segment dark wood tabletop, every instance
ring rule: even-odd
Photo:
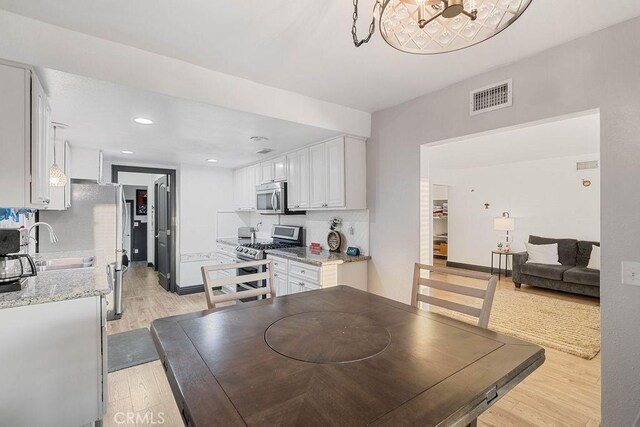
[[[180,411],[188,426],[212,426],[337,425],[342,426],[467,425],[508,391],[544,362],[544,351],[541,347],[345,286],[331,288],[241,304],[228,307],[156,320],[152,324],[151,330]]]

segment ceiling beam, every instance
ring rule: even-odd
[[[0,58],[6,59],[61,71],[181,98],[207,103],[223,107],[336,131],[357,136],[369,137],[371,129],[371,114],[362,111],[261,84],[248,80],[200,67],[190,63],[66,29],[5,11],[0,9]]]

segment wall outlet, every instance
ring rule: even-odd
[[[622,282],[623,284],[640,286],[640,262],[622,261]]]

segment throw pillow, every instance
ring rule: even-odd
[[[588,265],[587,266],[588,269],[600,270],[601,258],[601,249],[599,246],[593,245]]]
[[[528,243],[525,243],[528,255],[527,263],[534,263],[552,265],[561,265],[559,261],[558,248],[558,243],[542,245],[536,245]]]

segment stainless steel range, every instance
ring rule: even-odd
[[[265,250],[278,249],[303,246],[303,231],[302,227],[282,225],[273,225],[271,234],[272,242],[245,243],[235,248],[237,258],[242,261],[257,260],[265,259],[266,255]]]
[[[236,257],[238,262],[258,260],[266,259],[266,251],[270,249],[277,249],[303,246],[303,231],[302,227],[279,225],[273,225],[271,235],[273,241],[267,242],[263,242],[245,243],[235,248]],[[248,281],[237,285],[237,292],[254,289],[266,286],[266,280],[259,281]],[[237,269],[237,275],[239,276],[256,274],[265,271],[265,266],[250,266]],[[251,298],[241,299],[241,301],[247,302],[258,298]]]

